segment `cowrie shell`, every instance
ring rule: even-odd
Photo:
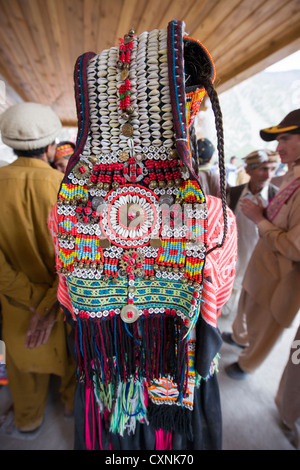
[[[109,122],[111,128],[115,128],[119,127],[119,122],[114,120],[111,120],[110,123]]]
[[[170,112],[172,111],[172,107],[171,104],[164,104],[161,109],[163,109],[161,110],[165,113]]]
[[[117,111],[113,111],[109,113],[111,114],[110,115],[111,119],[118,120],[119,115]]]
[[[152,122],[150,126],[151,128],[151,129],[155,130],[160,129],[160,124],[157,122],[153,122],[153,124]],[[150,117],[151,119],[151,116]]]
[[[173,124],[172,122],[168,120],[168,121],[163,122],[162,124],[162,128],[168,130],[166,129],[171,129],[173,128]]]
[[[150,113],[160,113],[160,107],[158,106],[151,106],[149,110]]]
[[[109,132],[103,132],[102,135],[103,140],[104,139],[109,140],[111,136]]]
[[[157,96],[153,97],[149,100],[149,105],[151,106],[158,105],[160,101],[159,98],[158,94]]]
[[[107,85],[101,84],[103,85],[99,85],[97,88],[97,91],[100,93],[105,93],[107,90]]]
[[[151,90],[149,93],[150,98],[151,97],[159,95],[159,91],[157,89],[153,89],[155,90]]]
[[[155,113],[151,114],[151,120],[156,121],[161,121],[161,116],[159,114]]]
[[[138,103],[138,109],[140,114],[146,111],[147,110],[148,104],[143,101],[143,102]]]
[[[152,145],[157,146],[158,146],[162,145],[162,141],[159,139],[155,139],[152,141]]]
[[[94,132],[92,137],[94,138],[92,139],[98,139],[99,140],[101,136],[99,132]]]
[[[100,126],[100,130],[103,131],[109,131],[110,129],[110,127],[108,123],[110,121],[107,121],[107,123],[102,123]]]
[[[170,112],[166,112],[168,113],[163,113],[162,117],[164,121],[171,120],[173,119],[173,114]]]
[[[174,141],[170,139],[166,139],[165,141],[164,139],[163,145],[168,148],[172,148],[174,145]]]
[[[111,112],[117,111],[118,109],[118,108],[117,104],[113,104],[111,102],[108,106],[108,110]]]
[[[139,118],[140,122],[147,122],[148,120],[149,119],[147,114],[141,114]]]
[[[150,132],[141,132],[141,136],[143,140],[146,139],[150,139],[151,135]]]
[[[172,131],[168,129],[169,130],[164,131],[162,134],[162,136],[166,138],[166,139],[170,139],[174,135],[173,131]]]
[[[169,79],[168,77],[164,77],[160,79],[160,84],[164,86],[164,87],[169,85]]]
[[[91,115],[90,118],[90,122],[93,123],[98,123],[98,117],[93,115]]]
[[[143,93],[138,93],[137,98],[139,100],[143,101],[147,99],[147,93],[145,92]]]
[[[159,84],[157,80],[152,80],[148,82],[148,88],[151,90],[158,90],[159,86]]]
[[[151,63],[149,66],[148,72],[149,70],[149,73],[158,73],[159,71],[159,70],[158,66],[153,66]]]
[[[97,80],[98,85],[106,85],[107,83],[107,81],[105,77],[99,77]]]
[[[139,128],[141,132],[148,131],[150,127],[149,128],[149,124],[141,124]]]
[[[108,100],[107,99],[107,94],[105,93],[99,93],[98,97],[100,101]]]
[[[136,63],[137,69],[137,75],[140,72],[144,72],[144,74],[146,69],[145,56],[145,52],[142,52],[144,53],[138,55]]]
[[[169,93],[169,86],[163,86],[161,89],[161,94],[163,95],[167,93]]]
[[[159,64],[160,70],[168,70],[168,64],[163,62],[164,63],[161,63]]]
[[[136,88],[138,92],[141,91],[143,92],[144,91],[147,84],[147,82],[145,78],[139,80]]]
[[[154,72],[152,72],[148,75],[148,79],[150,80],[155,79],[157,80],[158,78],[158,74]]]

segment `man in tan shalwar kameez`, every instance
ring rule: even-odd
[[[245,199],[242,208],[244,214],[257,224],[260,237],[254,250],[243,280],[243,285],[238,308],[238,316],[242,311],[246,319],[246,330],[237,329],[233,323],[232,340],[245,348],[241,352],[237,362],[227,367],[226,371],[229,376],[235,379],[243,379],[247,373],[252,373],[262,364],[278,340],[284,330],[292,324],[300,308],[300,158],[300,108],[288,114],[278,126],[263,129],[260,134],[263,140],[269,141],[277,139],[278,143],[277,150],[283,163],[288,165],[289,170],[284,177],[278,193],[264,211],[262,206],[256,204],[252,201]]]
[[[276,404],[282,421],[286,427],[293,431],[294,435],[293,442],[296,448],[300,450],[300,326],[299,326],[292,344],[288,360],[282,375],[275,399]]]
[[[60,395],[66,411],[72,410],[75,385],[75,365],[68,353],[66,339],[66,326],[58,306],[56,294],[58,282],[55,266],[54,248],[47,225],[47,217],[56,199],[63,175],[48,164],[54,159],[56,147],[55,140],[61,128],[61,123],[50,107],[34,103],[23,103],[7,109],[0,117],[0,129],[3,142],[13,148],[18,157],[13,163],[0,169],[1,206],[0,251],[0,294],[3,322],[3,338],[6,348],[6,363],[10,389],[13,401],[15,423],[17,430],[24,432],[34,431],[42,424],[48,393],[50,375],[55,374],[61,377]]]

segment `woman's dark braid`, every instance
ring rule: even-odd
[[[227,205],[226,192],[226,174],[225,167],[224,148],[224,144],[223,123],[222,114],[218,97],[217,93],[214,87],[210,78],[205,75],[201,75],[198,79],[201,84],[206,90],[211,102],[214,114],[217,136],[218,159],[220,179],[220,188],[223,212],[224,224],[224,229],[222,241],[214,247],[208,250],[207,254],[214,250],[214,249],[222,247],[225,241],[228,229]]]

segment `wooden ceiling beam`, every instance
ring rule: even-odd
[[[257,42],[260,38],[264,39],[264,34],[275,27],[282,22],[282,17],[290,17],[295,0],[266,0],[260,2],[260,6],[255,9],[244,21],[235,25],[227,28],[228,32],[223,41],[210,49],[214,60],[220,64],[222,60],[228,61],[228,56],[235,57],[237,51],[243,50],[241,51],[245,56],[249,48],[252,44]]]
[[[282,22],[271,31],[269,30],[260,35],[257,41],[250,42],[246,50],[244,48],[245,40],[240,42],[241,47],[234,50],[235,54],[231,57],[230,64],[226,59],[226,57],[220,58],[218,62],[219,67],[222,71],[222,75],[234,74],[237,70],[241,70],[251,66],[256,62],[281,49],[298,38],[299,37],[300,19],[300,11],[295,15],[286,19],[282,18]]]
[[[254,75],[264,70],[268,67],[276,63],[294,53],[300,50],[300,39],[298,36],[293,40],[291,36],[286,39],[287,44],[280,48],[272,50],[270,48],[267,54],[263,51],[259,54],[255,54],[255,56],[245,64],[241,64],[238,68],[233,68],[228,74],[223,76],[217,81],[216,86],[219,94],[224,92],[235,86]]]
[[[216,67],[216,85],[219,91],[227,89],[242,80],[248,77],[287,54],[295,51],[300,37],[300,0],[187,0],[183,1],[177,0],[0,0],[0,71],[7,87],[13,89],[20,99],[26,101],[35,101],[50,104],[58,114],[65,125],[76,123],[76,112],[73,75],[75,63],[79,55],[85,52],[92,51],[98,54],[107,48],[118,45],[118,38],[123,37],[132,26],[137,34],[157,28],[165,28],[172,19],[185,21],[186,32],[203,43],[212,56]],[[13,100],[13,93],[9,93],[9,100]]]

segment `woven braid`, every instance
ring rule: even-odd
[[[224,145],[223,120],[219,101],[217,93],[213,85],[211,79],[205,75],[201,75],[197,77],[199,81],[204,86],[210,99],[215,119],[215,123],[217,135],[217,142],[220,180],[220,188],[223,212],[224,222],[224,228],[223,237],[221,243],[210,249],[207,254],[214,250],[214,249],[222,247],[225,241],[228,229],[227,203],[226,196],[226,173],[225,168]]]

